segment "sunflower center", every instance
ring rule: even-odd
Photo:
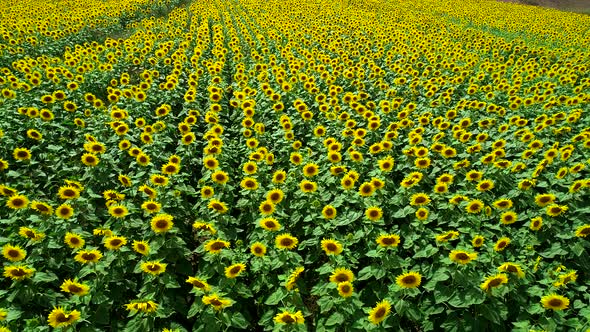
[[[82,291],[82,288],[76,285],[69,285],[68,290],[73,293],[78,293]]]
[[[326,247],[328,251],[337,251],[338,247],[334,244],[332,243],[328,243]]]
[[[282,321],[285,323],[290,324],[295,322],[295,318],[294,320],[292,316],[291,318],[291,315],[286,315],[282,317]]]
[[[223,304],[220,300],[216,299],[213,299],[209,302],[214,306],[221,306]]]
[[[344,282],[349,281],[349,279],[347,275],[345,274],[339,274],[335,276],[335,280],[339,282]]]
[[[288,238],[285,238],[280,241],[280,244],[285,247],[291,247],[289,246],[293,245],[293,240],[292,240]]]
[[[402,279],[402,283],[409,285],[414,284],[416,281],[416,277],[411,275],[409,276],[407,276]]]
[[[503,281],[499,278],[494,278],[496,279],[489,280],[491,281],[487,284],[491,287],[495,287],[499,286],[502,282]]]
[[[12,200],[12,204],[15,206],[19,207],[24,205],[24,200],[23,200],[20,198],[16,198]]]
[[[379,212],[376,210],[371,210],[369,213],[370,217],[375,218],[379,216]]]
[[[23,269],[19,268],[15,269],[11,272],[12,276],[17,277],[21,277],[26,275],[26,273]]]
[[[9,250],[8,252],[8,256],[16,258],[17,257],[19,257],[20,253],[18,250],[16,250],[12,249],[14,250]]]
[[[386,309],[384,308],[379,308],[375,313],[375,318],[380,318],[384,317],[386,313]]]
[[[548,302],[549,306],[554,307],[558,307],[562,306],[563,302],[563,301],[559,299],[553,298]]]
[[[240,272],[241,271],[241,267],[239,266],[235,266],[237,267],[233,267],[230,271],[231,274],[236,274]]]
[[[159,265],[155,264],[151,264],[147,266],[148,270],[153,271],[151,272],[156,272],[160,270],[162,268]]]
[[[455,257],[460,260],[468,260],[470,256],[465,253],[457,253]]]
[[[220,242],[216,242],[212,244],[211,247],[214,250],[219,250],[225,247],[224,243]]]
[[[86,260],[90,261],[95,259],[96,258],[95,254],[91,253],[84,253],[81,257],[85,260]]]
[[[387,237],[382,239],[382,243],[386,245],[391,245],[395,244],[395,240],[394,239],[390,237]]]
[[[168,222],[165,220],[160,220],[156,222],[155,226],[159,229],[163,229],[167,227],[168,226]]]
[[[580,231],[580,234],[585,235],[590,235],[590,227],[586,228],[585,228]]]
[[[56,315],[55,320],[60,323],[64,323],[69,321],[69,315],[65,315],[64,313],[58,313],[60,314]]]
[[[118,246],[122,244],[122,241],[119,239],[113,239],[115,240],[111,240],[110,243],[113,246]]]

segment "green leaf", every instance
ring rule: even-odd
[[[247,329],[249,327],[249,323],[248,322],[242,313],[238,312],[237,312],[233,314],[231,321],[231,325],[235,327],[243,329]]]
[[[35,274],[33,278],[32,279],[35,283],[40,282],[46,282],[46,283],[58,280],[58,278],[54,273],[50,272],[49,273],[43,272],[35,272]]]
[[[288,295],[288,291],[285,289],[281,287],[279,287],[276,291],[269,296],[265,302],[265,305],[276,305]]]
[[[326,326],[330,326],[334,325],[341,324],[344,322],[344,316],[338,312],[335,312],[328,318],[325,324]]]

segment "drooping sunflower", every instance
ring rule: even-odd
[[[194,287],[201,290],[201,291],[206,292],[210,291],[211,288],[207,281],[197,277],[188,277],[186,281],[186,282],[190,284]]]
[[[158,309],[159,305],[153,301],[152,300],[144,301],[137,301],[137,300],[130,303],[126,304],[125,305],[126,310],[133,312],[152,313],[156,311]]]
[[[226,277],[232,279],[237,277],[245,271],[246,267],[246,265],[242,263],[238,263],[229,266],[225,268],[224,272]]]
[[[297,267],[290,275],[287,280],[285,285],[286,289],[290,291],[291,290],[296,286],[297,281],[302,273],[304,272],[304,268],[302,267]]]
[[[74,310],[67,312],[61,307],[55,307],[48,316],[48,324],[54,328],[58,328],[65,327],[75,324],[80,318],[81,314],[78,310]]]
[[[7,278],[10,278],[15,281],[21,281],[25,279],[30,278],[35,272],[34,268],[30,268],[26,265],[19,265],[15,266],[4,266],[4,271],[3,276]]]
[[[519,264],[511,263],[512,262],[507,262],[498,267],[498,271],[508,272],[513,274],[517,274],[518,278],[522,278],[526,275],[522,269]]]
[[[449,257],[452,261],[463,265],[467,264],[477,258],[477,253],[471,253],[466,251],[460,250],[454,250],[450,252]]]
[[[160,234],[168,232],[173,226],[174,225],[172,216],[168,214],[157,214],[157,215],[153,217],[150,224],[151,224],[151,228],[155,233]]]
[[[17,194],[16,194],[8,198],[6,205],[10,208],[15,210],[20,209],[26,208],[29,204],[29,201],[27,197],[23,195]]]
[[[89,292],[90,288],[88,285],[81,283],[78,282],[77,279],[71,280],[72,279],[68,279],[64,281],[60,287],[62,291],[76,295],[81,296],[85,295]]]
[[[342,244],[338,241],[331,239],[323,239],[321,242],[321,247],[327,255],[338,255],[342,252],[343,248]]]
[[[254,255],[258,257],[262,257],[266,254],[267,250],[266,246],[263,244],[259,242],[254,242],[250,247],[250,252]]]
[[[134,240],[132,246],[134,251],[142,255],[146,256],[149,254],[150,248],[149,243],[145,241],[140,241]]]
[[[228,210],[228,209],[225,203],[220,201],[216,199],[211,199],[208,204],[207,207],[210,209],[215,211],[220,214],[225,214]]]
[[[365,210],[365,216],[368,220],[372,221],[376,221],[381,219],[383,215],[383,212],[381,208],[376,206],[371,206]]]
[[[581,226],[580,226],[576,229],[575,234],[576,237],[582,237],[584,238],[590,235],[590,224],[586,224]]]
[[[283,324],[287,325],[294,324],[304,324],[304,317],[301,311],[296,311],[298,312],[291,313],[287,311],[283,311],[283,312],[278,314],[274,317],[274,321],[278,324]]]
[[[223,309],[232,305],[234,303],[230,300],[225,298],[220,297],[216,294],[212,294],[210,295],[206,295],[202,297],[202,300],[203,304],[212,306],[213,307],[215,311],[219,311]]]
[[[435,238],[437,242],[447,242],[451,240],[458,238],[459,234],[459,232],[453,230],[437,235]]]
[[[220,239],[214,239],[207,241],[204,246],[205,250],[210,253],[213,254],[218,254],[220,253],[222,249],[231,247],[230,246],[230,242],[225,241]]]
[[[17,262],[22,260],[25,259],[26,255],[27,255],[26,251],[19,246],[14,246],[10,244],[7,244],[2,247],[2,253],[4,257],[8,260],[12,262]]]
[[[95,249],[91,250],[82,250],[77,253],[74,259],[79,262],[83,264],[94,263],[98,262],[103,256],[101,252]]]
[[[288,233],[284,233],[279,235],[275,238],[275,244],[278,249],[282,249],[291,250],[295,248],[298,244],[298,242],[299,242],[297,238],[292,236]]]
[[[141,270],[144,272],[155,276],[165,272],[166,270],[167,265],[166,263],[162,263],[159,261],[149,261],[141,264]]]
[[[544,308],[549,309],[556,311],[567,309],[570,303],[569,299],[563,296],[555,294],[551,294],[544,296],[541,298],[541,302]]]
[[[112,250],[118,250],[122,247],[127,244],[127,240],[125,237],[119,236],[112,236],[106,238],[104,244],[107,249]]]
[[[508,282],[508,278],[506,274],[500,273],[499,274],[493,275],[486,278],[484,282],[480,284],[480,288],[486,292],[491,291],[491,289],[499,287],[503,284],[509,283]]]
[[[350,282],[354,281],[354,275],[352,271],[346,268],[336,268],[330,276],[329,281],[337,284],[343,282]]]
[[[386,319],[389,315],[391,311],[391,305],[388,300],[384,300],[376,304],[376,306],[371,309],[368,319],[372,324],[377,325],[379,324]]]
[[[36,230],[32,228],[26,227],[20,227],[19,230],[18,234],[22,237],[26,238],[34,242],[38,242],[44,239],[45,238],[45,234]]]
[[[64,203],[57,207],[55,212],[56,216],[62,219],[68,219],[72,217],[74,213],[74,209],[68,204],[66,204]]]
[[[414,288],[419,287],[421,283],[422,277],[420,273],[414,271],[410,271],[410,272],[399,275],[396,279],[396,284],[401,287],[404,288]]]
[[[268,231],[276,231],[280,230],[281,226],[277,219],[271,217],[268,217],[261,219],[259,223],[261,227]]]

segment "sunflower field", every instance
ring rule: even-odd
[[[222,0],[200,1],[175,0],[27,0],[0,3],[0,241],[2,265],[0,288],[0,331],[370,331],[590,331],[590,16],[486,0]]]

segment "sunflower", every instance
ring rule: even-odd
[[[496,208],[501,210],[504,209],[508,209],[512,207],[513,205],[513,204],[512,200],[504,198],[503,198],[495,201],[492,205]]]
[[[232,305],[234,303],[230,300],[225,298],[220,297],[216,294],[212,294],[210,295],[206,295],[202,297],[202,302],[203,304],[212,306],[216,311],[219,311],[223,309]]]
[[[154,232],[158,234],[165,233],[169,231],[173,226],[174,225],[172,216],[168,214],[158,214],[152,218],[151,223],[151,227]]]
[[[215,193],[214,188],[210,186],[204,186],[201,190],[201,197],[204,199],[208,199],[212,197]]]
[[[301,311],[296,311],[298,312],[291,313],[287,311],[283,311],[283,312],[278,314],[274,317],[274,321],[278,324],[288,324],[286,325],[295,324],[304,324],[304,319],[303,315]]]
[[[503,237],[498,240],[497,241],[494,246],[494,250],[498,252],[503,251],[511,242],[511,240],[510,239],[506,237]]]
[[[81,235],[75,233],[67,232],[65,236],[64,237],[64,243],[69,247],[73,249],[78,249],[83,247],[85,243],[85,241],[82,237]]]
[[[330,282],[338,284],[338,283],[345,282],[350,282],[354,281],[354,275],[352,271],[348,269],[344,268],[336,268],[331,275],[329,279]]]
[[[254,242],[250,247],[250,252],[254,255],[258,257],[262,257],[266,255],[267,249],[265,245],[259,242]]]
[[[498,267],[499,272],[500,271],[507,272],[515,274],[519,277],[517,278],[522,278],[526,275],[525,274],[520,266],[520,265],[514,263],[508,262],[507,262]]]
[[[323,239],[321,242],[321,247],[327,255],[338,255],[342,252],[343,248],[342,244],[338,241],[331,239]]]
[[[551,194],[539,194],[535,196],[535,202],[538,206],[543,207],[554,203],[556,198],[555,195]]]
[[[465,251],[459,250],[454,250],[450,252],[449,257],[452,261],[460,264],[464,265],[468,263],[477,258],[477,253],[470,253]]]
[[[428,195],[424,193],[417,193],[412,195],[410,201],[410,205],[415,206],[423,206],[429,204],[431,200],[430,199]]]
[[[145,241],[138,241],[134,240],[132,246],[134,251],[142,255],[146,256],[149,254],[150,248],[149,244]]]
[[[7,244],[2,247],[2,253],[4,257],[8,260],[12,262],[17,262],[22,260],[25,259],[25,258],[27,254],[25,250],[18,246],[14,246],[10,244]]]
[[[584,238],[590,235],[590,224],[586,224],[581,226],[580,226],[576,229],[575,234],[576,237],[582,237]]]
[[[282,170],[278,170],[273,173],[273,175],[272,182],[275,184],[281,184],[285,182],[286,178],[286,172]]]
[[[125,207],[126,206],[113,204],[109,206],[108,211],[111,216],[115,218],[124,218],[128,213],[128,209]]]
[[[542,217],[534,217],[536,218],[532,218],[530,223],[529,228],[534,231],[538,231],[542,226],[543,225],[543,221]]]
[[[317,183],[307,180],[302,180],[299,186],[301,191],[305,193],[312,193],[316,191],[318,187]]]
[[[31,151],[25,148],[15,148],[13,152],[13,156],[15,160],[17,160],[22,161],[31,159]]]
[[[145,211],[150,214],[159,212],[161,208],[161,204],[153,200],[149,200],[142,203],[141,208]],[[110,213],[110,210],[112,206],[108,208]]]
[[[141,264],[141,270],[145,273],[147,273],[155,276],[165,272],[166,270],[167,264],[163,263],[159,261],[149,261]]]
[[[550,295],[543,296],[541,300],[541,302],[544,308],[549,309],[556,311],[567,309],[570,303],[569,299],[563,296],[555,294],[548,294]]]
[[[97,250],[81,250],[76,254],[75,259],[77,261],[83,264],[94,263],[98,262],[103,256],[101,252]]]
[[[60,199],[69,200],[75,199],[80,197],[80,191],[77,187],[71,186],[67,185],[69,186],[63,186],[59,188],[58,195]]]
[[[123,246],[127,244],[127,240],[125,237],[119,236],[112,236],[105,239],[105,247],[110,250],[118,250]]]
[[[256,163],[252,161],[249,161],[244,164],[242,168],[243,172],[249,175],[255,174],[256,173],[258,168]]]
[[[470,170],[472,171],[467,172],[466,176],[466,180],[471,182],[474,181],[478,181],[482,178],[483,174],[482,172],[474,170]]]
[[[483,192],[488,191],[494,188],[494,182],[491,180],[487,179],[479,182],[478,183],[476,187],[477,190],[481,192]]]
[[[422,276],[417,272],[412,271],[398,276],[396,279],[396,284],[401,287],[404,288],[415,288],[421,285]]]
[[[209,284],[204,280],[200,278],[196,277],[188,277],[186,281],[188,283],[192,285],[193,287],[205,292],[211,291],[210,290],[211,288]]]
[[[141,192],[142,192],[148,196],[149,198],[154,199],[157,195],[157,193],[155,189],[146,185],[141,185],[138,190]]]
[[[371,323],[375,325],[379,324],[387,318],[391,311],[391,304],[386,300],[380,301],[382,302],[377,303],[375,307],[373,307],[369,313],[369,317],[368,318]]]
[[[71,280],[72,279],[68,279],[63,282],[61,286],[60,285],[61,290],[67,293],[71,293],[75,295],[81,296],[86,295],[89,291],[90,287],[88,285],[84,284],[78,282],[77,279]]]
[[[298,244],[299,242],[297,238],[292,236],[288,233],[284,233],[277,236],[276,236],[275,240],[275,244],[278,249],[282,249],[291,250],[295,248]]]
[[[229,177],[227,173],[223,171],[219,170],[217,171],[216,171],[211,174],[211,178],[215,183],[223,185],[227,183],[229,179]]]
[[[159,305],[153,301],[149,300],[147,301],[134,301],[130,303],[126,304],[125,303],[126,310],[133,312],[153,313],[157,310]]]
[[[246,269],[246,265],[242,263],[238,263],[229,266],[225,268],[224,272],[226,277],[232,279],[237,277]]]
[[[303,175],[306,177],[311,177],[316,176],[319,172],[319,167],[317,164],[313,163],[307,163],[303,168]]]
[[[207,206],[210,209],[215,211],[220,214],[225,214],[228,210],[226,204],[216,199],[211,199],[213,200],[210,200]]]
[[[100,161],[100,159],[96,156],[94,154],[86,153],[82,155],[81,160],[84,165],[91,167],[97,166]]]
[[[169,162],[169,163],[163,165],[161,169],[162,173],[167,175],[171,175],[178,174],[180,168],[178,164],[172,163]]]
[[[29,201],[27,197],[23,195],[17,194],[10,197],[9,198],[6,204],[9,208],[16,210],[25,208],[29,205]]]
[[[220,253],[222,249],[231,247],[230,246],[230,242],[225,241],[220,239],[214,239],[207,241],[204,246],[205,250],[210,253],[213,254],[218,254]]]
[[[19,265],[15,266],[4,266],[4,274],[3,272],[4,277],[9,278],[16,281],[21,281],[25,279],[29,278],[35,273],[34,269],[30,268],[26,265]]]
[[[375,188],[372,184],[371,182],[365,182],[359,186],[359,190],[358,192],[360,196],[365,197],[370,197],[375,192]]]
[[[435,238],[437,242],[447,242],[451,240],[458,238],[459,234],[459,232],[455,231],[448,231],[446,232],[436,236]]]
[[[322,215],[325,219],[330,220],[335,218],[337,214],[337,212],[336,208],[330,205],[326,205],[322,210]]]
[[[561,205],[554,204],[547,206],[546,211],[547,215],[551,216],[552,217],[557,217],[565,213],[568,209],[569,208],[565,205]]]
[[[481,212],[481,211],[484,207],[484,203],[480,200],[475,199],[470,201],[469,202],[465,208],[468,213],[475,214]]]
[[[296,287],[296,283],[301,274],[304,272],[304,268],[302,267],[297,267],[289,276],[285,285],[286,289],[290,291],[291,290]]]
[[[484,237],[480,235],[475,235],[477,236],[474,236],[471,242],[473,247],[476,248],[478,248],[482,246],[485,240],[485,238]]]
[[[169,182],[169,178],[165,176],[158,174],[152,174],[150,177],[150,182],[155,186],[163,187],[167,186]]]
[[[384,235],[381,235],[376,239],[376,243],[381,247],[387,248],[396,247],[400,244],[400,236],[395,234],[388,234]]]
[[[0,171],[3,171],[9,168],[9,164],[6,160],[2,159],[0,159]]]
[[[393,168],[395,164],[395,163],[394,159],[390,156],[387,157],[378,161],[378,164],[381,171],[385,173],[390,172]]]
[[[270,217],[266,217],[266,218],[261,219],[259,223],[261,227],[268,231],[276,231],[280,230],[281,226],[281,224],[274,218]]]
[[[341,297],[346,298],[351,297],[354,291],[354,288],[351,282],[347,281],[343,282],[341,282],[337,284],[337,286],[338,292]]]
[[[491,289],[499,287],[503,284],[509,283],[508,282],[508,278],[506,274],[500,273],[495,275],[487,277],[486,279],[480,286],[481,289],[487,292],[491,291]]]
[[[284,196],[284,192],[280,189],[271,189],[266,195],[266,199],[271,202],[275,204],[278,204],[283,200]]]
[[[81,314],[79,311],[75,310],[68,312],[64,311],[64,309],[60,307],[55,307],[48,316],[48,324],[54,328],[58,328],[65,327],[72,325],[80,319]]]
[[[118,177],[118,179],[122,186],[126,187],[130,187],[132,184],[131,178],[129,176],[121,174],[119,174]]]
[[[502,224],[507,225],[515,223],[517,220],[518,222],[518,215],[513,211],[507,211],[501,214],[500,220]]]
[[[383,214],[383,212],[381,208],[375,206],[371,206],[365,210],[365,217],[371,221],[376,221],[382,218]]]
[[[56,208],[56,213],[55,211],[56,216],[62,219],[68,219],[72,217],[74,213],[74,209],[68,204],[62,204]]]
[[[421,207],[415,213],[416,218],[421,221],[427,220],[429,215],[429,213],[428,209]]]
[[[26,238],[34,242],[38,242],[44,239],[45,235],[45,234],[41,232],[37,232],[37,230],[31,228],[25,227],[20,227],[19,230],[18,234],[22,237]]]

